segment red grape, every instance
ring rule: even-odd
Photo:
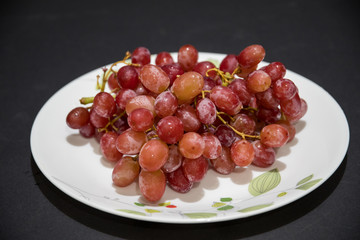
[[[197,116],[196,111],[193,107],[187,104],[184,104],[179,107],[176,112],[175,115],[177,117],[182,121],[184,129],[184,131],[189,132],[197,132],[201,125],[201,123]]]
[[[210,159],[210,161],[215,171],[219,172],[218,173],[226,175],[229,174],[235,170],[236,165],[232,159],[231,160],[231,156],[230,149],[224,146],[223,145],[221,153],[219,157],[215,159]]]
[[[197,96],[199,94],[200,94],[204,86],[204,81],[203,77],[199,73],[191,71],[183,74],[174,81],[172,88],[172,90],[174,94],[179,100],[183,100],[185,101],[190,100]]]
[[[260,45],[251,45],[243,49],[237,57],[237,59],[242,68],[249,68],[256,65],[261,62],[264,58],[265,56],[265,52],[264,48]]]
[[[126,112],[128,115],[134,110],[138,108],[145,108],[151,111],[154,115],[154,116],[156,115],[154,107],[155,99],[154,97],[147,95],[139,95],[134,97],[128,101],[125,108]]]
[[[224,72],[228,72],[228,73],[232,74],[234,71],[239,65],[238,61],[237,60],[236,55],[232,54],[229,54],[224,58],[220,64],[220,65],[219,69]]]
[[[189,181],[193,182],[197,182],[201,181],[204,177],[208,169],[208,160],[201,156],[195,159],[184,158],[182,165],[183,170],[186,177]]]
[[[216,107],[214,103],[208,98],[204,98],[199,101],[196,106],[196,111],[198,118],[199,119],[201,123],[209,125],[213,123],[216,119]]]
[[[180,167],[183,160],[183,157],[180,152],[177,145],[174,144],[169,146],[169,155],[167,160],[161,169],[166,173],[174,172],[176,170]]]
[[[189,133],[184,134],[182,138],[179,142],[179,149],[182,155],[186,158],[194,159],[199,157],[203,154],[205,147],[205,143],[202,137],[198,133],[192,132],[187,132]]]
[[[257,140],[252,143],[254,150],[255,154],[254,159],[252,163],[253,165],[264,168],[271,166],[275,161],[275,152],[273,148],[265,146],[265,145],[260,142],[260,140]]]
[[[128,154],[130,155],[139,153],[142,147],[146,142],[147,140],[146,133],[142,132],[138,132],[131,129],[129,129],[119,135],[116,140],[116,147],[118,151],[124,154]]]
[[[168,52],[162,52],[158,53],[156,57],[155,62],[156,65],[161,66],[169,64],[173,64],[174,62],[174,61],[170,53]]]
[[[136,161],[132,158],[128,156],[125,156],[119,160],[116,164],[113,170],[112,174],[112,178],[113,182],[116,186],[123,187],[127,186],[133,182],[135,181],[135,180],[138,176],[140,171],[140,167],[138,161]]]
[[[156,171],[158,170],[164,165],[168,158],[169,153],[169,149],[166,143],[158,139],[151,139],[151,140],[147,142],[143,145],[139,154],[139,163],[142,169],[146,170],[147,171]]]
[[[84,126],[88,123],[90,119],[90,115],[88,110],[86,108],[82,107],[77,107],[75,108],[69,112],[66,118],[66,122],[69,127],[75,129],[79,129]]]
[[[185,72],[188,71],[192,70],[196,63],[197,63],[198,57],[198,53],[197,49],[193,46],[189,44],[186,44],[179,49],[178,54],[178,62],[181,66],[182,68]]]
[[[234,162],[237,165],[243,167],[247,166],[251,164],[253,160],[255,155],[253,146],[252,145],[249,141],[245,140],[238,140],[232,144],[230,151],[231,153],[231,158]]]
[[[142,170],[139,175],[139,184],[140,190],[142,194],[148,201],[153,202],[159,201],[163,195],[165,191],[166,183],[166,177],[162,170],[158,169],[160,170],[150,172],[143,170]]]
[[[163,118],[158,122],[157,127],[157,131],[159,138],[168,144],[174,144],[178,142],[183,136],[184,132],[184,129],[183,124],[181,120],[175,116],[168,116]]]
[[[143,66],[150,63],[150,52],[147,48],[143,47],[138,47],[133,51],[131,61],[132,59],[132,63],[143,65]]]
[[[268,89],[271,85],[271,79],[269,75],[265,72],[261,70],[257,70],[249,74],[246,80],[246,85],[249,90],[254,93],[263,92]]]
[[[135,131],[145,131],[151,128],[154,122],[154,117],[151,111],[147,109],[143,108],[137,108],[130,113],[127,119],[128,123],[129,126]]]
[[[93,106],[92,107],[97,114],[102,117],[108,118],[112,116],[116,111],[116,105],[114,99],[114,97],[110,94],[106,92],[99,92],[95,97],[93,102]]]
[[[170,82],[170,86],[172,85],[176,78],[184,73],[184,71],[178,63],[172,63],[174,64],[169,64],[161,66],[162,70],[167,73],[168,77],[169,75]]]
[[[178,106],[178,102],[176,97],[169,91],[164,91],[157,96],[155,100],[154,107],[156,113],[160,118],[164,118],[164,117],[173,115],[176,111]]]
[[[211,133],[207,132],[202,135],[205,145],[204,151],[203,152],[203,156],[209,159],[214,159],[219,157],[222,151],[222,148],[221,143],[217,137]]]
[[[189,181],[184,174],[183,168],[181,167],[178,168],[178,169],[168,174],[167,175],[168,185],[174,190],[181,193],[185,193],[190,191],[193,186],[193,182]]]
[[[158,66],[150,64],[147,64],[141,68],[139,76],[140,79],[142,84],[149,90],[154,93],[158,94],[166,90],[170,84],[170,80],[169,77],[166,72],[165,72]]]
[[[103,155],[108,161],[115,162],[119,160],[120,160],[123,155],[123,154],[118,151],[116,147],[116,142],[118,135],[114,132],[107,132],[101,137],[100,142],[101,152],[102,150]]]

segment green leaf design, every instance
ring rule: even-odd
[[[134,203],[135,205],[143,207],[146,205],[141,203],[135,202]]]
[[[197,213],[185,213],[184,215],[192,219],[210,218],[217,216],[217,214],[215,213],[199,212]]]
[[[218,202],[216,202],[211,206],[216,208],[226,205],[226,203]]]
[[[286,195],[288,193],[286,192],[282,192],[278,194],[277,197],[282,197]]]
[[[278,186],[281,180],[281,177],[279,172],[277,168],[276,168],[264,173],[257,177],[252,180],[249,185],[248,190],[253,196],[257,196],[273,189]]]
[[[226,206],[218,208],[217,210],[220,211],[224,211],[229,210],[233,208],[235,208],[231,205],[226,205]]]
[[[153,209],[145,209],[146,212],[151,213],[157,213],[161,212],[161,211]]]
[[[165,202],[163,203],[159,203],[158,206],[165,206],[165,207],[171,204],[170,202]]]
[[[303,190],[307,190],[322,180],[322,178],[314,180],[313,180],[297,187],[296,189]]]
[[[313,174],[309,175],[311,176],[306,177],[300,181],[298,182],[296,186],[298,186],[307,182],[313,178]]]
[[[263,208],[268,207],[274,204],[272,203],[268,204],[262,204],[246,208],[239,210],[237,211],[240,212],[244,213],[253,211],[258,210]]]
[[[119,211],[132,214],[143,216],[146,216],[146,214],[144,213],[132,210],[124,209],[117,209],[115,210]]]
[[[232,198],[221,198],[220,201],[223,202],[231,202],[232,200]]]

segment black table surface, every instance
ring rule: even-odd
[[[0,103],[1,119],[0,133],[0,239],[184,239],[360,239],[360,159],[359,128],[360,78],[358,57],[360,53],[360,31],[359,4],[355,1],[274,1],[267,1],[42,1],[8,1],[0,6]],[[245,46],[256,43],[264,45],[266,52],[265,61],[282,61],[287,68],[308,78],[321,86],[335,98],[346,114],[351,133],[351,141],[346,155],[336,172],[321,186],[303,198],[278,209],[248,218],[209,224],[169,224],[138,221],[108,214],[85,205],[66,195],[49,182],[37,166],[30,149],[30,131],[36,115],[46,101],[60,88],[77,77],[89,71],[120,59],[127,50],[131,51],[139,46],[146,46],[153,54],[162,51],[176,52],[183,44],[192,43],[200,52],[237,53]]]

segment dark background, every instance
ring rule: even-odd
[[[359,90],[360,19],[358,15],[360,8],[357,1],[190,1],[130,1],[8,1],[0,6],[0,112],[1,116],[0,133],[0,239],[165,239],[238,239],[242,238],[257,239],[360,239],[360,233],[360,171]],[[238,54],[241,49],[253,43],[262,44],[266,50],[266,61],[281,61],[290,69],[310,79],[328,91],[338,102],[347,116],[351,132],[350,146],[343,162],[331,178],[312,193],[301,199],[277,210],[249,218],[219,223],[195,225],[171,225],[137,221],[107,214],[91,208],[70,198],[51,184],[39,170],[32,156],[30,146],[30,132],[34,118],[44,103],[60,88],[77,77],[89,71],[122,58],[125,52],[140,46],[147,46],[153,54],[162,51],[176,52],[183,44],[192,43],[199,51]]]

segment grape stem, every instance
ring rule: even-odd
[[[228,114],[221,112],[217,112],[217,116],[221,122],[233,130],[233,131],[244,139],[249,138],[260,139],[260,136],[254,135],[249,135],[242,132],[240,132],[233,127],[220,116],[223,114],[227,114],[225,115],[229,116]]]
[[[113,66],[114,68],[117,64],[121,63],[137,67],[140,67],[140,64],[137,64],[129,62],[126,60],[130,59],[131,55],[132,54],[128,51],[127,51],[123,59],[112,64],[110,68],[106,71],[104,78],[107,80],[110,76],[111,73],[115,73],[117,72],[113,70]]]
[[[123,117],[126,112],[127,111],[123,111],[123,112],[110,121],[109,119],[109,121],[104,128],[101,128],[97,131],[101,132],[103,131],[108,132],[108,127],[111,126],[117,131],[118,131],[118,128],[114,126],[114,123],[122,117]]]
[[[84,105],[91,103],[93,103],[94,99],[94,97],[83,97],[80,99],[80,103]]]
[[[220,77],[222,81],[222,86],[227,86],[231,83],[234,78],[234,76],[229,73],[225,73],[217,68],[210,68],[212,69],[208,69],[206,73],[206,76],[209,77],[209,72],[211,71],[215,71]]]

